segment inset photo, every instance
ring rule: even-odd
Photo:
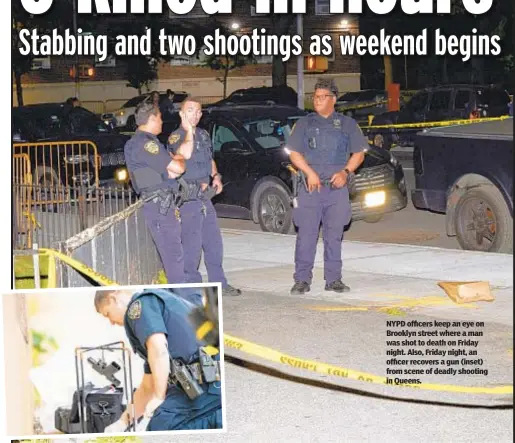
[[[221,284],[165,285],[97,287],[14,291],[2,295],[3,325],[3,362],[5,373],[4,395],[7,437],[18,439],[85,434],[131,435],[176,431],[183,433],[191,431],[222,432],[226,431],[225,412],[221,299]]]

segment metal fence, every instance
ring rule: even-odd
[[[37,243],[41,247],[54,247],[56,243],[67,239],[93,226],[103,220],[125,209],[136,201],[136,197],[131,189],[123,188],[96,188],[53,186],[40,186],[36,184],[24,184],[13,182],[13,194],[17,203],[13,225],[15,249],[30,249],[33,243]],[[44,200],[36,200],[33,196],[44,197]]]
[[[138,201],[121,211],[105,219],[86,230],[58,244],[57,249],[91,268],[95,271],[122,285],[151,284],[157,282],[158,273],[162,268],[162,264],[156,248],[148,230],[141,212],[142,202]],[[58,287],[80,287],[93,285],[91,280],[85,275],[57,260],[56,267],[56,282]]]
[[[73,189],[83,186],[98,186],[99,182],[98,173],[101,161],[95,143],[88,141],[63,141],[59,142],[13,143],[14,156],[24,155],[24,159],[28,158],[29,166],[28,172],[32,174],[32,182],[44,188],[56,188],[62,186]],[[14,181],[19,183],[24,181],[27,170],[23,169],[26,165],[15,161],[13,173]],[[40,203],[44,197],[37,195],[32,198]],[[47,203],[59,203],[60,201],[47,201]]]

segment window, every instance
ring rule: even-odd
[[[330,0],[315,0],[315,14],[318,15],[329,15],[330,13]]]
[[[116,57],[111,55],[107,56],[107,58],[101,62],[99,60],[99,56],[95,54],[95,67],[116,67]]]
[[[449,104],[451,96],[451,90],[445,90],[443,91],[437,91],[433,92],[430,104],[430,110],[436,111],[441,110],[449,110]]]
[[[470,91],[468,90],[458,90],[456,94],[455,101],[455,109],[459,110],[462,109],[466,109],[469,104],[470,98]]]
[[[213,152],[219,152],[223,144],[230,142],[239,142],[238,138],[231,129],[226,126],[222,125],[216,125],[214,130],[213,137]]]
[[[478,104],[482,105],[495,106],[501,106],[505,105],[507,106],[510,101],[508,94],[504,91],[500,89],[486,89],[482,90],[478,90],[477,93],[478,100]]]
[[[407,106],[414,112],[421,112],[425,111],[428,99],[428,93],[426,92],[422,92],[424,93],[419,93],[414,95],[411,100],[408,104]]]
[[[293,117],[283,121],[274,120],[270,118],[245,123],[244,128],[249,134],[262,148],[267,149],[280,148],[288,140],[293,126],[298,117]]]

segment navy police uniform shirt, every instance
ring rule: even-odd
[[[182,177],[188,182],[204,183],[209,184],[210,177],[212,170],[212,144],[209,134],[206,130],[196,127],[194,135],[194,145],[191,158],[186,161],[186,171]],[[175,131],[171,133],[168,139],[168,150],[174,154],[184,141],[186,136],[186,132],[182,126]]]
[[[125,329],[133,350],[145,361],[144,368],[145,373],[150,374],[151,370],[148,361],[148,355],[146,345],[147,339],[154,334],[161,333],[166,336],[170,355],[175,359],[179,359],[188,364],[198,361],[198,350],[202,345],[196,338],[195,332],[189,320],[189,316],[195,306],[183,298],[163,289],[154,289],[135,293],[130,302],[124,320]]]
[[[168,176],[167,167],[172,160],[170,155],[155,135],[137,129],[134,136],[126,142],[124,149],[126,164],[132,180],[138,192],[145,190],[151,191],[156,189],[173,187],[175,180],[171,180]],[[134,178],[134,173],[139,170],[136,178]],[[147,185],[152,182],[152,185]]]
[[[288,148],[303,155],[307,162],[317,173],[321,180],[329,180],[333,174],[340,171],[346,166],[349,156],[353,153],[363,152],[368,143],[357,123],[354,119],[335,112],[327,118],[323,117],[316,113],[311,113],[299,119],[295,125],[287,142]]]

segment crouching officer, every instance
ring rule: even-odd
[[[147,225],[162,260],[168,283],[184,283],[184,260],[181,239],[181,229],[178,210],[175,206],[176,194],[179,188],[175,179],[185,171],[185,160],[179,153],[172,158],[156,136],[162,132],[162,121],[159,108],[150,103],[144,102],[136,108],[135,119],[138,127],[134,135],[126,144],[124,150],[126,163],[131,179],[133,187],[145,202],[142,209]]]
[[[151,418],[146,431],[209,429],[222,428],[221,378],[218,354],[212,357],[202,347],[202,343],[197,340],[195,331],[189,319],[196,306],[183,298],[164,289],[149,289],[135,293],[125,290],[100,290],[95,293],[95,307],[100,314],[109,319],[112,324],[123,326],[133,349],[145,362],[142,382],[134,394],[134,404],[129,405],[118,421],[107,428],[105,432],[124,432],[133,420],[138,420],[144,415]]]
[[[168,141],[168,150],[173,153],[180,153],[186,160],[186,171],[181,178],[186,184],[187,191],[180,209],[182,230],[182,241],[184,252],[184,270],[187,283],[201,283],[202,279],[199,269],[202,249],[204,253],[204,258],[209,282],[221,282],[222,288],[222,295],[238,296],[242,292],[228,284],[223,268],[223,242],[214,207],[210,199],[221,192],[223,188],[220,174],[218,174],[216,164],[212,156],[212,145],[208,132],[196,127],[202,115],[200,103],[191,98],[187,98],[182,102],[180,113],[182,126],[170,135]],[[212,187],[209,186],[212,178]]]
[[[324,247],[324,267],[325,291],[346,292],[351,289],[342,282],[342,265],[341,250],[344,228],[350,221],[352,214],[349,193],[347,185],[349,178],[364,160],[364,150],[368,144],[355,120],[337,113],[334,109],[338,94],[338,89],[332,79],[321,79],[316,83],[313,99],[315,112],[298,120],[287,143],[293,165],[305,174],[307,189],[301,187],[293,213],[293,220],[298,229],[296,241],[294,283],[290,294],[302,294],[309,291],[312,280],[312,276],[320,225],[322,223]]]

